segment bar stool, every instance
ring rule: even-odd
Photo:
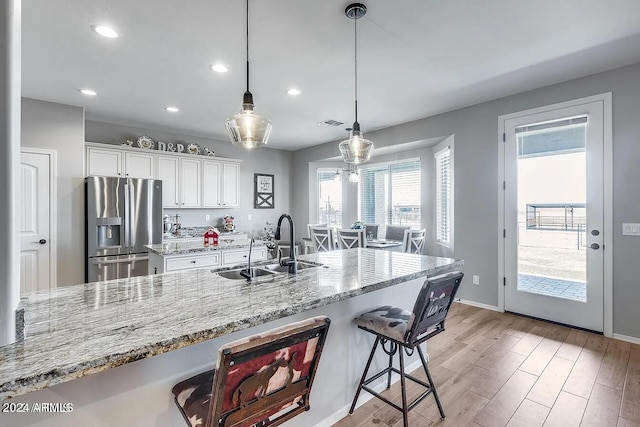
[[[222,346],[219,350],[216,369],[207,371],[176,384],[172,389],[176,403],[188,426],[277,426],[310,408],[309,396],[330,323],[327,317],[319,316],[235,341]]]
[[[429,395],[433,394],[441,416],[444,420],[445,415],[422,350],[420,345],[432,337],[444,331],[444,321],[463,277],[462,272],[454,272],[427,279],[420,290],[412,311],[390,306],[382,306],[363,314],[355,319],[357,327],[373,334],[376,338],[349,412],[353,413],[360,393],[363,389],[403,413],[404,427],[408,427],[408,412]],[[374,391],[368,384],[387,374],[387,390],[391,385],[391,377],[392,371],[400,375],[402,403],[401,407]],[[416,347],[429,383],[405,373],[404,353],[411,357]],[[367,375],[378,344],[389,357],[389,366],[367,379]],[[407,404],[406,387],[406,378],[422,386],[427,389],[411,403]],[[393,368],[393,356],[398,352],[400,369]],[[389,348],[384,347],[388,343]]]

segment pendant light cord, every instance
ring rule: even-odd
[[[355,67],[354,65],[355,83],[355,122],[358,123],[358,74],[357,69],[358,71],[357,58],[357,22],[358,18],[356,16],[354,19],[354,61]]]
[[[249,0],[246,0],[246,71],[247,77],[246,75],[247,87],[247,92],[249,92]]]

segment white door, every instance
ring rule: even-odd
[[[180,159],[180,177],[181,199],[181,207],[201,207],[201,160]]]
[[[158,170],[157,179],[162,180],[162,203],[164,208],[174,208],[179,207],[179,158],[175,157],[170,157],[158,156]]]
[[[36,291],[45,290],[55,287],[55,280],[52,269],[55,265],[55,261],[52,257],[52,249],[50,220],[52,213],[50,209],[52,188],[50,181],[51,177],[50,172],[55,165],[52,154],[29,152],[23,150],[21,154],[20,193],[21,219],[21,253],[20,257],[21,269],[21,295]]]
[[[604,236],[604,100],[592,102],[530,114],[516,115],[504,120],[504,198],[505,310],[597,331],[603,331]]]
[[[203,161],[202,180],[202,187],[203,191],[202,206],[204,208],[216,208],[221,206],[220,188],[221,184],[220,182],[221,170],[219,162],[207,161]]]
[[[149,179],[154,179],[154,175],[155,155],[142,153],[130,152],[125,152],[125,176],[132,178]]]
[[[235,163],[223,163],[223,171],[222,190],[223,198],[222,200],[223,206],[230,207],[235,207],[239,206],[239,165]]]

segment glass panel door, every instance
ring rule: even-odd
[[[505,142],[504,147],[504,198],[505,310],[597,331],[603,331],[603,281],[604,269],[603,242],[604,204],[603,199],[604,177],[603,159],[604,139],[604,101],[595,101],[563,108],[552,107],[543,112],[515,114],[504,121]]]

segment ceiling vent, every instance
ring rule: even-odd
[[[330,119],[316,123],[319,125],[333,127],[337,127],[342,125],[345,123],[336,120]]]

